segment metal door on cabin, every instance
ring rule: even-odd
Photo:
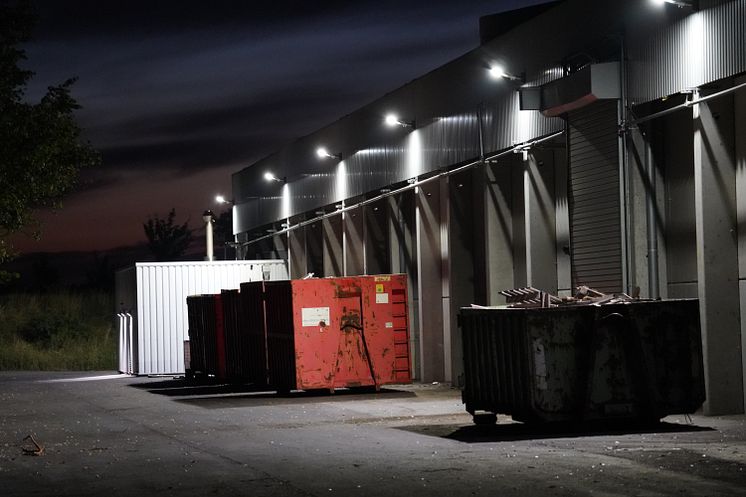
[[[569,193],[572,279],[572,286],[586,285],[603,292],[610,293],[623,291],[623,264],[619,162],[619,148],[617,128],[617,100],[605,100],[596,102],[583,108],[569,113],[568,118]]]

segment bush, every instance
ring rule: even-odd
[[[81,293],[62,292],[50,294],[16,294],[0,296],[0,370],[96,370],[116,368],[117,341],[112,324],[113,297],[109,294],[99,292]]]

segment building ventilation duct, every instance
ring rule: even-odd
[[[620,99],[620,86],[619,65],[617,61],[608,63],[592,64],[568,76],[551,82],[539,87],[528,87],[520,89],[520,110],[540,110],[545,117],[555,117],[570,111],[575,110],[602,99]]]

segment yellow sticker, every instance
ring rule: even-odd
[[[383,293],[384,291],[384,285],[382,284],[376,284],[376,293]]]
[[[374,279],[375,282],[386,282],[391,281],[391,277],[389,276],[375,276]]]

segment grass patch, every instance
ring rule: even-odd
[[[44,294],[11,294],[0,296],[0,370],[101,370],[116,369],[117,350],[118,340],[114,329],[112,316],[113,298],[109,293],[100,292],[74,293],[70,291]]]

